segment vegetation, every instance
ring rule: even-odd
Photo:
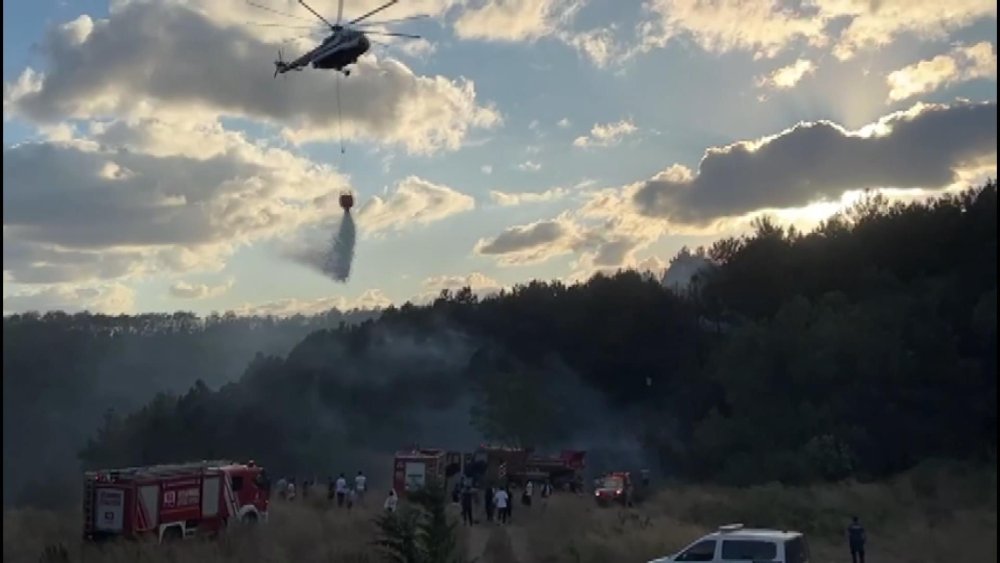
[[[628,271],[576,285],[534,282],[480,301],[470,290],[443,294],[431,306],[391,308],[376,320],[312,332],[286,355],[258,355],[238,380],[213,389],[220,379],[206,376],[182,395],[162,393],[134,413],[109,415],[81,455],[88,465],[125,465],[221,456],[251,457],[281,473],[351,470],[354,466],[390,469],[385,456],[408,442],[469,448],[481,436],[555,448],[566,444],[587,445],[586,439],[612,426],[616,442],[633,437],[662,473],[681,480],[746,485],[779,481],[789,485],[854,478],[863,480],[889,477],[932,457],[996,462],[996,186],[991,183],[979,189],[920,203],[890,204],[875,195],[807,234],[762,220],[749,236],[723,240],[700,252],[712,263],[685,291],[673,292],[655,278]],[[5,319],[4,396],[7,423],[8,378],[18,378],[12,400],[30,404],[37,390],[65,383],[66,409],[74,389],[83,394],[95,365],[114,357],[101,350],[117,344],[116,328],[98,336],[35,319],[28,332],[11,320],[20,344],[8,346]],[[188,373],[186,352],[164,347],[165,353],[130,356],[135,376],[149,374],[148,362],[134,358],[171,357],[174,372]]]
[[[457,552],[459,547],[456,529],[457,525],[454,514],[448,515],[449,502],[444,488],[440,486],[430,486],[423,490],[413,492],[409,496],[410,503],[404,503],[399,511],[393,513],[385,512],[378,515],[375,520],[380,533],[375,543],[385,556],[386,561],[393,563],[459,563],[462,559]]]
[[[844,561],[846,548],[844,530],[852,514],[859,514],[869,534],[868,558],[883,563],[996,561],[996,467],[983,468],[951,463],[927,463],[884,482],[864,484],[850,482],[793,487],[769,484],[743,488],[691,485],[667,488],[634,510],[599,509],[590,497],[559,494],[528,510],[516,508],[513,526],[460,527],[457,532],[460,553],[484,563],[595,563],[609,561],[644,561],[679,550],[725,521],[806,531],[814,562]],[[374,563],[384,560],[370,545],[381,535],[373,521],[380,509],[375,503],[349,511],[328,508],[325,499],[310,498],[308,502],[274,503],[269,524],[251,529],[236,529],[213,541],[186,541],[178,545],[120,544],[97,548],[79,545],[79,510],[54,512],[25,509],[4,512],[3,561],[69,563],[100,560],[108,563],[190,561],[225,563],[258,560],[276,562],[342,561],[348,563]],[[487,541],[471,542],[474,533],[490,534]],[[47,551],[67,558],[38,559]],[[457,518],[457,506],[448,506],[449,517]]]

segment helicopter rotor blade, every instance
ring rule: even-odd
[[[364,34],[398,37],[413,39],[419,39],[422,37],[418,35],[400,33],[387,32],[371,31],[365,31]]]
[[[319,19],[332,29],[335,29],[335,26],[317,12],[303,0],[299,0],[299,3],[303,6]]]
[[[388,2],[377,8],[347,23],[350,25],[353,25],[397,3],[400,0],[389,0]]]
[[[280,11],[254,2],[250,0],[246,0],[248,4],[257,8],[279,15],[307,22],[311,21],[306,18],[299,16]]]
[[[432,16],[428,14],[418,14],[418,15],[374,22],[366,22],[357,24],[357,27],[378,26],[402,22],[428,18]]]
[[[344,0],[339,0],[338,4],[337,25],[341,25],[340,24],[342,20],[343,10]]]
[[[249,25],[263,27],[276,27],[294,29],[312,29],[317,28],[317,25],[308,25],[288,24],[268,22],[246,22],[246,25]],[[324,30],[318,29],[315,31],[319,32]]]

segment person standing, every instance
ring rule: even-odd
[[[366,490],[367,478],[360,469],[355,478],[355,485],[354,489],[356,494],[356,499],[359,506],[363,504],[363,500]]]
[[[461,511],[463,524],[471,526],[473,523],[473,516],[472,512],[473,506],[474,493],[471,487],[467,486],[463,488],[461,495]]]
[[[494,500],[495,490],[493,486],[488,486],[485,488],[484,501],[484,506],[487,522],[493,522],[494,518],[494,507],[495,509]]]
[[[390,489],[390,490],[384,503],[383,507],[387,512],[392,513],[396,511],[398,503],[398,497],[394,489]]]
[[[852,523],[848,526],[847,531],[848,539],[853,563],[865,563],[865,555],[866,533],[857,516],[852,516]]]
[[[508,515],[509,495],[507,491],[502,488],[498,488],[495,493],[494,500],[494,504],[498,513],[498,517],[501,524],[507,524]]]
[[[347,482],[343,472],[338,477],[335,483],[335,489],[338,507],[343,507],[345,501],[347,490]]]

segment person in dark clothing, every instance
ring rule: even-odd
[[[335,497],[335,482],[334,478],[330,475],[328,482],[327,500],[331,503]]]
[[[461,507],[463,523],[467,525],[473,525],[473,517],[472,513],[474,492],[470,487],[465,487],[461,493]]]
[[[484,500],[484,508],[487,521],[492,522],[494,518],[494,503],[493,499],[495,492],[494,488],[491,486],[485,487]]]
[[[865,563],[865,553],[866,533],[857,516],[852,516],[852,522],[847,529],[848,540],[853,563]]]

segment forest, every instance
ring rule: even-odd
[[[220,457],[256,460],[280,474],[323,476],[364,468],[375,477],[390,471],[385,457],[410,444],[468,449],[485,439],[551,450],[571,446],[590,448],[594,467],[644,464],[664,479],[740,486],[778,481],[788,484],[887,478],[932,458],[996,463],[997,187],[992,181],[979,188],[913,203],[893,203],[874,193],[807,233],[758,219],[751,233],[680,254],[676,259],[696,257],[706,264],[686,285],[668,287],[655,276],[628,270],[573,285],[537,280],[480,300],[470,289],[443,294],[428,306],[405,305],[366,317],[271,320],[228,317],[202,321],[190,315],[122,317],[53,314],[6,317],[4,323],[4,498],[18,504],[51,504],[56,494],[39,468],[50,464],[74,488],[81,469]],[[20,476],[8,491],[8,474]]]

